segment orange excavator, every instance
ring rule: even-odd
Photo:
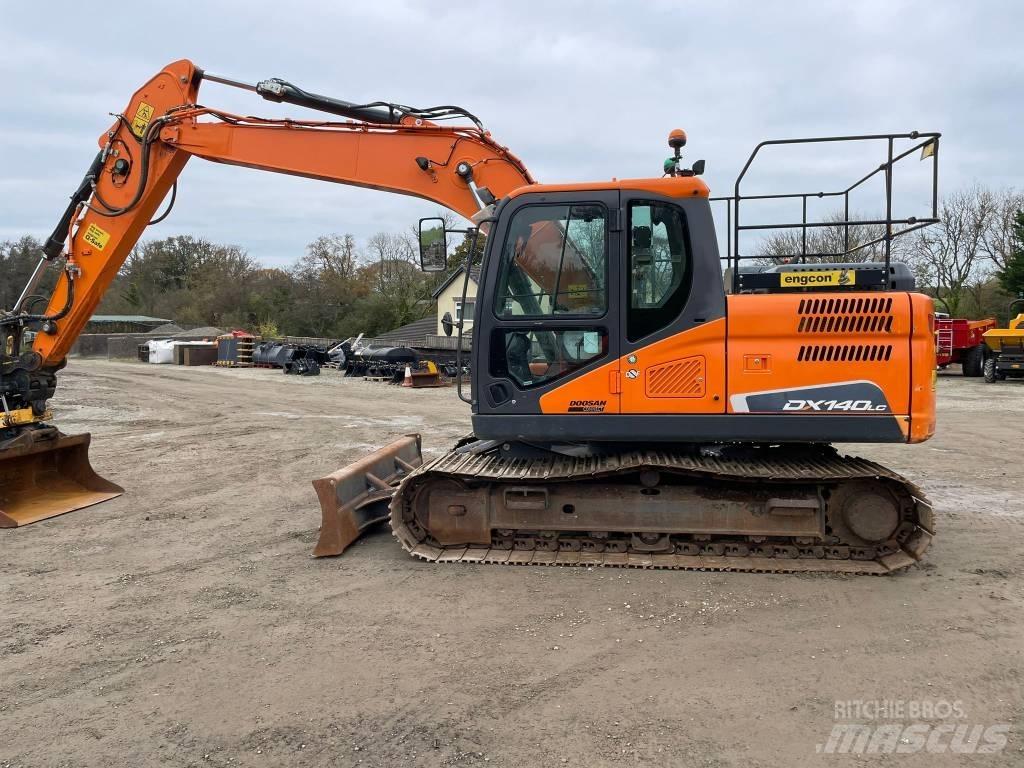
[[[15,306],[0,314],[0,526],[18,526],[93,504],[124,492],[90,469],[87,435],[65,436],[49,423],[48,405],[66,356],[127,256],[169,195],[172,206],[178,177],[189,157],[412,195],[439,203],[471,221],[467,277],[482,249],[468,392],[474,432],[443,456],[423,464],[418,436],[406,437],[315,483],[324,515],[317,555],[338,554],[369,524],[387,515],[396,539],[413,555],[433,561],[611,565],[739,570],[883,573],[907,567],[923,555],[933,535],[932,509],[919,488],[885,467],[837,452],[831,442],[922,442],[934,432],[934,314],[931,299],[915,292],[908,272],[889,258],[892,238],[935,221],[935,192],[930,216],[894,218],[891,179],[897,162],[917,150],[937,164],[938,133],[911,133],[764,142],[756,148],[728,198],[710,198],[701,160],[686,169],[681,162],[684,132],[670,133],[671,155],[656,178],[543,185],[466,110],[453,106],[418,108],[386,102],[355,104],[309,92],[277,78],[252,85],[206,73],[184,59],[168,66],[139,89],[99,142],[99,151],[44,248],[40,265]],[[759,151],[775,145],[836,141],[879,142],[888,148],[885,162],[858,182],[833,193],[741,195],[741,183]],[[885,236],[871,243],[850,243],[838,254],[807,253],[808,216],[807,198],[835,196],[849,206],[849,193],[880,172],[886,184]],[[741,221],[741,202],[783,198],[803,199],[802,222],[774,226],[803,232],[802,253],[755,262],[739,251],[741,235],[768,227]],[[203,81],[251,90],[260,96],[334,116],[324,120],[263,119],[232,114],[197,103]],[[441,218],[420,221],[421,259],[426,270],[447,269],[447,232]],[[729,216],[725,282],[712,215],[716,199]],[[42,310],[35,309],[40,278],[50,263],[62,264],[60,280]],[[881,243],[885,261],[857,262],[857,251]]]

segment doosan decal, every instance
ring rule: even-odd
[[[601,413],[605,411],[607,400],[571,400],[567,412],[570,413]]]

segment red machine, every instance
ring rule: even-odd
[[[993,317],[981,320],[970,320],[937,314],[935,322],[936,330],[936,363],[938,368],[943,369],[952,364],[958,363],[962,365],[963,375],[969,377],[982,377],[985,345],[983,338],[985,332],[996,327],[996,321]]]

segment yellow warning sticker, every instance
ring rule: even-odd
[[[144,102],[140,102],[133,120],[132,121],[132,131],[137,137],[142,138],[154,113],[154,107]]]
[[[90,223],[86,229],[84,236],[84,241],[102,252],[110,239],[110,234],[94,223]]]
[[[780,286],[786,288],[832,286],[845,286],[854,285],[856,281],[856,270],[842,270],[810,271],[780,272]]]

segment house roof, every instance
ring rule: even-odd
[[[93,315],[88,322],[103,323],[114,323],[125,322],[148,323],[166,324],[173,322],[171,320],[141,315]]]
[[[446,278],[432,294],[434,300],[455,281],[455,279],[463,275],[465,271],[465,267],[461,266]],[[470,275],[471,279],[474,283],[479,284],[480,274],[480,267],[474,266],[471,271]]]
[[[413,322],[387,332],[379,334],[374,337],[378,342],[391,342],[408,341],[421,342],[429,335],[435,335],[437,331],[437,320],[435,315]]]

